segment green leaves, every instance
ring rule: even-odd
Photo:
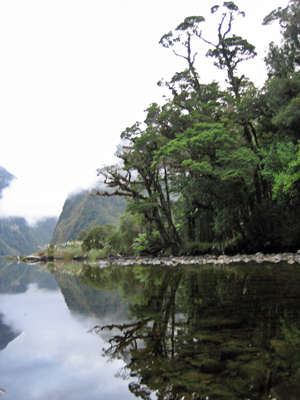
[[[230,152],[225,151],[220,154],[220,158],[224,163],[224,167],[222,170],[220,175],[222,180],[242,179],[247,182],[251,181],[258,164],[259,164],[259,157],[248,147],[241,147],[236,149],[232,149]]]
[[[189,29],[192,31],[192,32],[197,33],[199,28],[198,25],[200,23],[205,21],[205,18],[201,16],[193,16],[185,18],[185,19],[182,23],[177,26],[176,31],[185,31]]]
[[[205,175],[211,175],[213,171],[212,165],[208,161],[194,162],[194,161],[190,159],[182,162],[182,166],[188,166],[191,172],[198,173],[200,176]]]
[[[278,113],[273,119],[273,123],[276,125],[282,125],[286,127],[299,130],[298,129],[300,122],[300,93],[297,97],[293,98],[287,106],[281,108]]]
[[[263,25],[268,25],[272,23],[276,20],[280,18],[282,15],[282,7],[279,7],[268,14],[263,20]]]
[[[169,142],[164,146],[158,156],[182,158],[181,165],[186,171],[186,169],[199,176],[204,176],[216,179],[227,180],[241,178],[248,180],[249,174],[252,174],[259,162],[258,156],[246,145],[242,146],[238,141],[236,135],[229,132],[222,123],[196,123],[193,128],[189,128],[183,133],[177,135],[176,139]]]
[[[267,174],[271,172],[274,180],[273,189],[273,197],[281,202],[286,197],[291,199],[295,196],[297,196],[297,191],[294,186],[296,182],[300,180],[300,140],[296,146],[292,142],[278,143],[276,147],[273,145],[267,157],[267,163],[273,155],[273,164],[268,163],[265,173]]]
[[[171,31],[168,33],[163,35],[159,42],[163,47],[168,48],[172,46],[174,43],[173,34]],[[175,41],[179,41],[179,39],[175,39]]]
[[[270,24],[277,19],[281,28],[281,32],[283,36],[283,46],[285,53],[296,67],[300,65],[300,38],[299,40],[300,32],[300,13],[299,0],[289,0],[287,8],[282,8],[280,7],[274,10],[266,16],[263,22],[264,26]]]
[[[223,5],[227,8],[232,11],[238,11],[239,9],[235,4],[234,2],[230,1],[225,1]]]
[[[258,54],[255,51],[255,47],[246,40],[241,37],[236,35],[232,35],[231,37],[222,37],[216,47],[209,50],[206,55],[217,59],[216,66],[221,69],[230,69],[235,70],[237,66],[240,62],[252,59]]]
[[[213,14],[218,11],[218,10],[220,6],[218,5],[214,5],[216,6],[211,7],[211,13]]]
[[[174,74],[169,81],[160,81],[159,86],[167,87],[172,95],[162,106],[154,102],[147,108],[144,123],[136,123],[121,134],[122,143],[117,154],[123,164],[101,169],[105,184],[112,189],[104,195],[124,195],[130,198],[128,211],[144,216],[159,239],[159,245],[167,251],[178,252],[198,240],[225,243],[233,242],[238,236],[251,251],[261,250],[261,244],[280,237],[275,228],[281,223],[277,208],[283,199],[292,198],[294,202],[300,190],[300,75],[297,67],[300,63],[299,23],[300,19],[299,0],[290,0],[288,8],[275,10],[264,19],[265,25],[276,19],[280,21],[285,41],[283,47],[272,44],[266,60],[270,77],[262,90],[258,90],[248,78],[239,74],[240,64],[256,57],[255,47],[233,29],[236,18],[246,16],[233,1],[225,1],[222,6],[216,5],[211,8],[211,14],[220,14],[213,39],[205,36],[205,18],[201,16],[189,16],[173,30],[162,36],[159,43],[186,61],[186,68]],[[212,58],[215,66],[227,73],[228,88],[221,92],[218,82],[202,84],[195,63],[199,42],[210,47],[206,55]],[[142,231],[135,238],[133,248],[137,251],[152,248],[150,234]]]

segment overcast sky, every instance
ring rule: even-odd
[[[113,155],[119,142],[120,133],[127,127],[144,118],[144,110],[154,101],[162,103],[163,90],[155,84],[162,78],[170,78],[174,73],[186,67],[182,59],[177,58],[168,50],[161,47],[158,43],[162,35],[174,29],[186,17],[192,15],[209,16],[211,6],[218,4],[217,0],[37,0],[1,0],[0,5],[0,129],[1,135],[0,164],[18,178],[5,192],[0,204],[0,216],[8,215],[25,216],[30,223],[43,216],[59,216],[66,197],[80,187],[87,188],[96,180],[96,168],[115,162]],[[280,38],[277,26],[261,27],[262,18],[278,6],[287,6],[287,0],[236,0],[237,4],[247,15],[237,26],[236,32],[255,45],[258,53],[256,60],[247,64],[246,75],[259,85],[265,80],[265,68],[262,60],[269,42]],[[209,61],[202,57],[198,61],[200,75],[203,82],[225,79],[225,74],[219,74]],[[212,36],[214,24],[202,30],[211,29]]]

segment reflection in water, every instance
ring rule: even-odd
[[[132,399],[133,397],[127,389],[127,382],[114,377],[125,363],[117,360],[113,363],[107,363],[98,350],[99,340],[96,336],[88,334],[90,326],[100,321],[92,315],[84,314],[78,315],[68,309],[64,298],[57,284],[55,290],[45,289],[47,279],[55,281],[54,276],[34,266],[28,266],[31,270],[29,275],[22,270],[22,266],[10,266],[12,270],[10,277],[6,266],[0,267],[0,282],[4,276],[7,282],[7,286],[0,295],[0,305],[4,323],[14,332],[22,332],[19,336],[12,338],[0,355],[0,387],[7,392],[3,397],[14,400],[51,399],[93,400],[104,399]],[[77,296],[80,289],[76,284],[78,278],[74,277],[74,291],[70,289],[66,296],[72,297]],[[19,268],[21,278],[16,282],[17,273],[15,268]],[[25,273],[33,279],[27,279],[27,286],[23,278]],[[108,314],[104,322],[111,321]],[[39,275],[41,279],[35,278]]]
[[[0,276],[1,334],[7,333],[0,359],[0,385],[7,393],[5,397],[12,400],[51,399],[132,399],[136,397],[147,399],[224,399],[238,400],[255,399],[292,400],[300,398],[300,291],[300,268],[286,264],[249,264],[245,265],[184,267],[112,266],[103,269],[86,265],[58,268],[51,266],[51,274],[44,269],[34,266],[0,264]]]
[[[18,336],[21,332],[17,332],[14,330],[8,325],[7,325],[3,322],[4,318],[3,314],[0,314],[0,351],[6,348],[7,345]]]
[[[97,333],[114,329],[108,341],[109,345],[103,353],[111,359],[127,359],[127,375],[137,377],[136,381],[129,384],[130,391],[140,398],[149,399],[155,390],[157,399],[300,399],[300,322],[299,318],[300,306],[300,269],[283,264],[274,266],[249,264],[245,266],[213,267],[180,267],[161,268],[136,266],[128,268],[114,267],[104,270],[98,270],[97,276],[89,266],[84,272],[85,279],[92,284],[105,286],[107,280],[122,288],[124,298],[130,301],[131,322],[124,324],[96,325],[93,330]]]

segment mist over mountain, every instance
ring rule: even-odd
[[[65,202],[63,209],[54,231],[53,237],[51,242],[54,244],[59,244],[71,241],[76,240],[80,232],[88,230],[98,225],[113,224],[117,224],[119,214],[123,214],[127,203],[123,198],[115,196],[116,197],[110,197],[92,196],[86,191],[83,192],[68,198]]]
[[[38,251],[41,246],[47,245],[50,241],[57,221],[57,217],[53,217],[42,219],[33,227],[29,226],[25,218],[21,217],[7,217],[0,214],[0,255],[17,255],[33,253]],[[0,166],[0,198],[1,200],[3,190],[9,186],[16,177],[7,171],[4,167]]]
[[[78,193],[70,196],[66,200],[59,218],[55,217],[49,217],[39,220],[34,226],[30,226],[24,217],[9,217],[0,214],[0,255],[17,255],[35,253],[42,247],[51,242],[55,244],[76,240],[81,231],[88,230],[98,225],[113,224],[117,224],[119,214],[123,214],[126,206],[126,202],[123,198],[115,197],[110,197],[92,196],[86,191],[82,191]],[[0,166],[0,200],[2,191],[10,186],[16,177],[7,171],[4,167]]]
[[[34,227],[30,227],[25,219],[20,217],[8,217],[0,220],[0,255],[21,255],[34,253],[40,250],[40,248],[46,246],[50,241],[58,219],[54,217],[38,221]]]

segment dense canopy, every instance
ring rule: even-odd
[[[155,237],[155,249],[168,253],[200,253],[204,243],[210,243],[210,249],[220,252],[242,252],[298,250],[300,246],[300,80],[299,72],[300,56],[299,28],[300,24],[300,0],[291,0],[286,8],[280,8],[271,12],[262,22],[266,25],[278,20],[282,35],[281,44],[271,43],[265,61],[269,76],[262,88],[258,88],[246,76],[239,74],[239,66],[256,56],[255,47],[235,31],[235,20],[246,16],[233,2],[226,2],[221,6],[212,7],[211,12],[219,15],[219,22],[216,26],[216,42],[206,35],[205,17],[199,16],[188,17],[173,31],[163,35],[160,41],[161,45],[186,61],[186,69],[175,74],[170,81],[160,81],[159,85],[169,88],[170,95],[163,105],[151,104],[146,111],[146,117],[143,123],[137,122],[121,134],[121,143],[118,150],[119,164],[98,169],[107,189],[96,194],[109,196],[120,195],[129,199],[128,212],[144,216],[143,238],[151,249],[151,238]],[[198,48],[205,45],[210,47],[207,53],[216,68],[223,70],[227,74],[226,87],[221,87],[218,82],[202,83],[195,65]]]

